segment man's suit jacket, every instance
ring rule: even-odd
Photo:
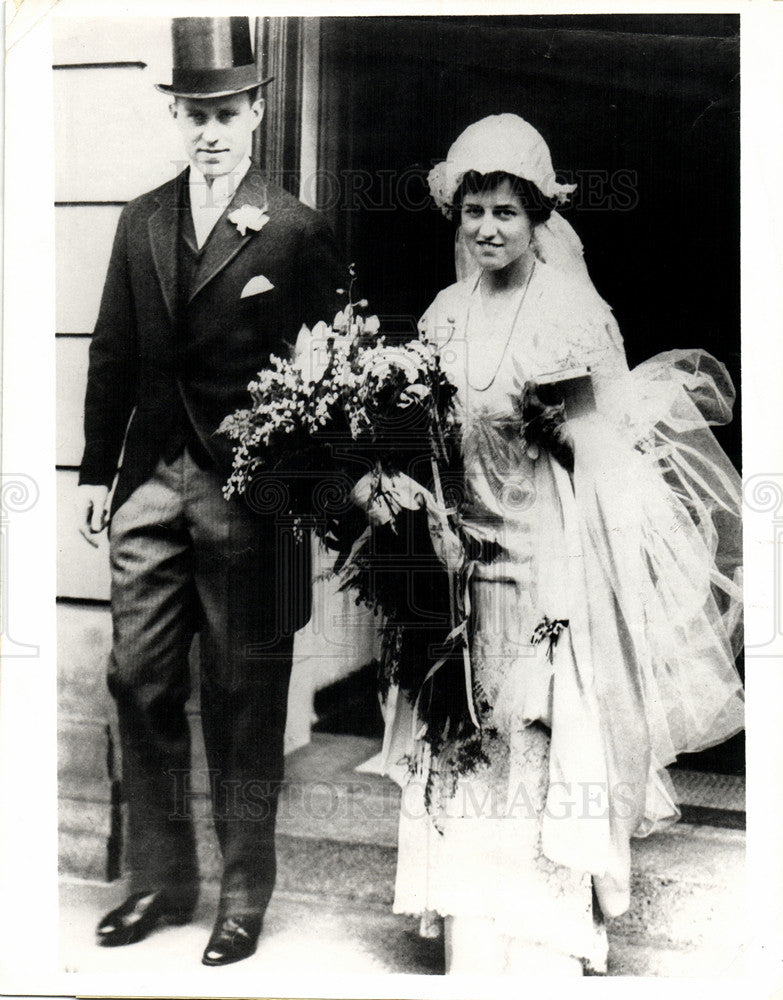
[[[85,446],[79,482],[110,485],[114,479],[124,440],[124,451],[111,510],[115,511],[150,474],[173,432],[172,421],[183,405],[202,444],[226,478],[230,472],[233,442],[214,432],[226,414],[249,404],[248,382],[268,364],[269,353],[288,354],[301,325],[334,316],[338,278],[332,234],[323,218],[283,190],[267,182],[259,170],[252,166],[206,243],[191,286],[187,311],[187,337],[182,336],[182,314],[178,307],[179,216],[188,172],[129,203],[121,213],[91,347],[85,410]],[[227,216],[244,205],[265,208],[270,220],[258,232],[248,228],[244,236]],[[240,297],[249,279],[262,275],[274,286],[265,293]]]

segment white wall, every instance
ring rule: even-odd
[[[154,90],[153,83],[170,80],[171,62],[167,21],[76,19],[54,17],[52,55],[55,121],[56,433],[58,524],[57,582],[58,610],[58,755],[60,835],[60,864],[63,871],[97,879],[117,873],[109,868],[109,842],[118,817],[111,795],[120,771],[111,731],[113,709],[104,680],[110,637],[108,545],[104,534],[97,549],[91,547],[77,534],[75,517],[77,473],[83,447],[82,421],[88,350],[118,217],[124,202],[173,176],[178,139],[169,123],[166,97]]]

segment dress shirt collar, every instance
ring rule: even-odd
[[[231,201],[251,166],[250,156],[246,156],[230,173],[214,178],[212,186],[208,186],[205,177],[196,169],[190,167],[188,182],[191,213],[197,245],[199,249],[204,245],[215,225]]]
[[[189,173],[189,189],[191,209],[194,213],[204,211],[211,212],[219,208],[221,212],[230,202],[251,166],[251,158],[247,155],[230,173],[215,177],[211,187],[208,186],[205,178],[201,172],[191,166]]]

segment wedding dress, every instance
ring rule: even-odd
[[[580,958],[599,970],[606,961],[606,940],[595,914],[617,915],[630,904],[630,836],[645,836],[679,817],[666,767],[679,753],[701,750],[733,736],[742,726],[742,686],[734,665],[740,622],[740,487],[737,475],[708,426],[729,421],[734,392],[726,369],[703,351],[670,351],[629,372],[615,320],[590,284],[537,259],[527,287],[489,314],[475,274],[440,292],[422,320],[424,335],[439,344],[442,365],[458,388],[457,403],[468,495],[463,517],[472,529],[497,544],[498,557],[475,568],[470,591],[475,624],[471,653],[485,759],[472,773],[439,776],[450,786],[432,806],[424,807],[424,782],[401,765],[413,751],[412,707],[399,692],[387,717],[387,762],[404,784],[394,911],[481,919],[509,938]],[[596,408],[567,421],[575,456],[571,474],[545,451],[527,448],[513,403],[525,380],[577,366],[590,367]]]

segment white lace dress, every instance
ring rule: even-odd
[[[742,693],[730,645],[739,617],[739,481],[706,425],[729,419],[732,386],[722,366],[701,352],[670,352],[629,373],[614,319],[592,288],[537,261],[527,289],[487,319],[475,277],[440,292],[421,323],[440,346],[442,362],[456,385],[469,499],[466,516],[473,528],[500,544],[500,557],[474,571],[471,596],[476,625],[471,651],[475,681],[488,706],[482,719],[482,746],[489,762],[457,780],[455,792],[430,813],[424,808],[422,780],[406,777],[401,810],[395,912],[486,917],[509,936],[584,960],[600,970],[606,958],[606,942],[594,919],[594,888],[604,914],[616,915],[628,907],[630,888],[630,836],[646,834],[679,817],[664,767],[678,754],[716,744],[742,728]],[[597,410],[569,422],[576,460],[572,477],[544,452],[532,459],[520,437],[512,403],[525,379],[585,363],[591,367]],[[411,708],[401,696],[388,718],[387,747],[391,770],[411,748]],[[544,616],[567,623],[556,643],[531,644],[531,635]]]

